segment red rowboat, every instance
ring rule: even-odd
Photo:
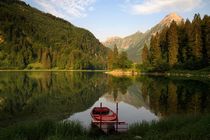
[[[117,118],[117,114],[110,109],[106,107],[94,107],[92,110],[91,115],[93,120],[96,121],[100,121],[104,122],[109,121],[116,121],[118,117]]]
[[[127,123],[123,122],[118,120],[118,103],[116,105],[116,111],[117,113],[113,112],[112,110],[107,107],[102,107],[102,103],[101,102],[100,107],[94,107],[90,113],[92,118],[92,122],[93,126],[97,126],[99,128],[104,132],[106,133],[119,132],[126,132],[127,130]]]

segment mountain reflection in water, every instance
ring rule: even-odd
[[[122,121],[126,121],[130,124],[135,122],[144,120],[149,121],[156,119],[178,114],[188,114],[205,113],[210,112],[210,80],[190,79],[177,78],[151,77],[144,76],[132,78],[124,77],[119,78],[110,76],[103,73],[85,72],[0,72],[0,127],[4,127],[16,123],[34,120],[38,120],[48,118],[55,120],[62,120],[66,119],[82,121],[86,127],[90,122],[90,116],[89,114],[91,107],[98,106],[101,101],[104,106],[108,106],[115,112],[115,102],[119,102],[119,116]]]
[[[123,101],[119,101],[118,103],[119,109],[118,115],[119,117],[119,121],[123,121],[129,124],[136,123],[134,122],[148,121],[157,120],[158,118],[156,115],[149,110],[144,107],[144,106],[137,108]],[[69,117],[67,120],[76,121],[82,122],[80,123],[87,128],[90,127],[91,122],[91,118],[90,113],[93,107],[100,106],[100,103],[102,103],[104,107],[105,106],[116,112],[116,103],[114,102],[109,101],[111,100],[106,99],[106,97],[101,97],[103,98],[99,98],[99,100],[90,108],[82,112],[76,113]]]

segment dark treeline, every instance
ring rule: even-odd
[[[49,68],[68,69],[104,69],[108,66],[106,60],[109,49],[105,47],[94,37],[92,33],[84,29],[76,27],[70,23],[64,20],[51,15],[37,10],[38,9],[33,8],[21,1],[15,0],[8,0],[4,1],[0,1],[0,59],[0,69],[9,69],[13,68],[17,69],[32,68],[44,68],[51,69]]]
[[[146,44],[143,50],[142,57],[144,66],[152,66],[159,70],[167,70],[171,68],[186,69],[192,70],[204,68],[210,65],[210,16],[205,15],[202,20],[199,14],[195,14],[194,18],[191,23],[188,19],[185,22],[183,21],[178,25],[173,21],[170,26],[170,27],[163,29],[161,33],[156,33],[156,35],[152,36],[150,44],[150,48],[149,50]]]

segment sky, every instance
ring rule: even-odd
[[[108,38],[114,36],[124,37],[134,33],[138,31],[142,32],[146,31],[158,23],[169,13],[174,12],[181,16],[185,19],[187,18],[192,20],[195,13],[200,13],[201,17],[206,14],[210,16],[210,0],[23,0],[31,6],[36,8],[44,12],[49,13],[56,16],[64,19],[79,27],[85,28],[90,31],[94,34],[96,38],[103,42]]]

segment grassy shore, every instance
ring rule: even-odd
[[[127,76],[134,76],[138,75],[139,72],[135,71],[137,70],[129,69],[113,69],[115,70],[111,70],[104,73],[109,74],[110,74],[110,75],[118,77]]]
[[[118,134],[106,135],[101,133],[97,130],[92,130],[94,129],[88,130],[84,129],[78,122],[56,122],[49,120],[43,120],[36,122],[29,122],[0,129],[0,139],[3,140],[71,140],[93,140],[91,139],[100,140],[133,140],[137,139],[148,140],[210,140],[210,114],[206,115],[199,115],[175,116],[155,122],[148,123],[148,122],[137,123],[129,127],[128,133]]]

